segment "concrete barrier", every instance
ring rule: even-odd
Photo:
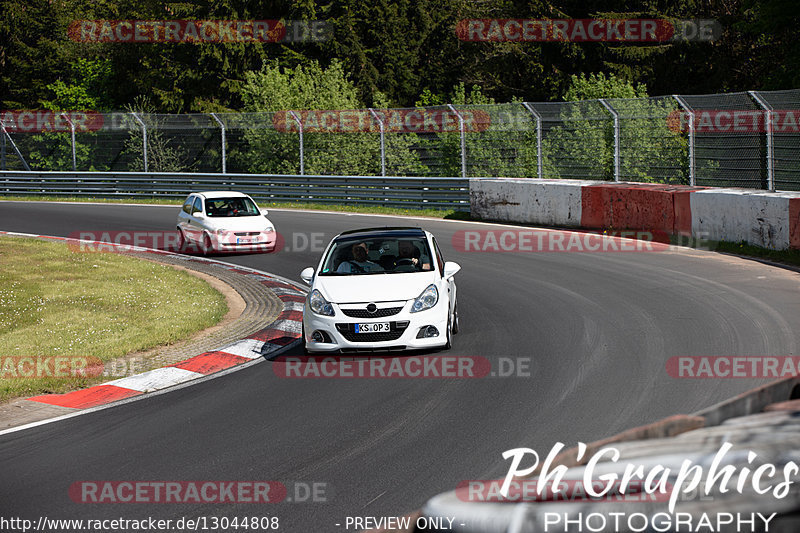
[[[745,189],[724,189],[637,183],[614,183],[580,180],[550,180],[495,178],[471,178],[470,183],[471,215],[477,219],[548,226],[612,230],[635,230],[715,241],[744,242],[773,250],[800,249],[800,192],[769,192]]]
[[[546,180],[495,178],[471,178],[470,183],[470,204],[472,216],[480,219],[507,222],[531,223],[549,226],[572,227],[582,227],[582,188],[597,182],[578,180]]]
[[[800,194],[796,193],[764,192],[739,189],[707,189],[691,195],[692,231],[697,234],[702,234],[711,240],[722,240],[732,242],[744,242],[761,247],[778,250],[787,249],[791,247],[800,248],[800,225],[799,214]]]

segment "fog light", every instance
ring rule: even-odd
[[[311,338],[313,342],[320,343],[324,342],[324,338],[323,333],[318,330],[317,330],[312,333]]]
[[[417,338],[427,338],[438,337],[439,333],[437,328],[432,325],[421,327],[416,337]]]

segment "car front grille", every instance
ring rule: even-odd
[[[371,313],[365,309],[342,309],[342,312],[349,317],[360,318],[378,318],[390,316],[397,314],[402,310],[402,307],[392,307],[388,308],[378,309],[373,313]]]
[[[260,232],[234,232],[234,235],[240,237],[251,236],[255,236],[260,235]]]

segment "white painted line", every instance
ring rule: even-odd
[[[136,375],[123,378],[106,383],[104,385],[112,385],[142,392],[147,392],[158,390],[200,377],[202,374],[184,369],[173,367],[163,367]]]
[[[263,349],[265,343],[262,341],[254,339],[244,339],[219,350],[230,354],[251,359],[256,359],[263,356],[262,348]]]

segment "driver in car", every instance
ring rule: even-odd
[[[416,257],[419,253],[418,249],[411,240],[402,240],[398,242],[398,251],[399,255],[394,262],[394,266],[396,267],[404,265],[413,265],[416,270],[430,270],[430,264],[427,260],[421,262],[420,257]]]
[[[379,265],[373,262],[368,260],[368,249],[366,243],[361,242],[353,245],[352,248],[353,259],[341,263],[337,269],[337,272],[344,273],[361,273],[379,271],[383,270]]]

